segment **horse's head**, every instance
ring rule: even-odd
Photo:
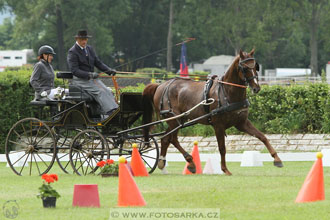
[[[258,93],[260,90],[260,86],[258,81],[259,64],[258,64],[253,56],[254,52],[253,48],[250,53],[242,52],[242,50],[240,50],[239,55],[240,57],[238,66],[239,70],[239,75],[240,79],[244,81],[247,85],[248,84],[254,93]]]

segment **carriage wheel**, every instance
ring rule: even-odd
[[[95,130],[88,129],[80,132],[74,137],[71,143],[69,154],[70,162],[74,172],[80,175],[94,174],[98,167],[96,166],[97,162],[104,160],[109,158],[108,145],[106,140],[101,133]]]
[[[59,166],[63,171],[64,172],[70,174],[74,173],[74,172],[71,166],[69,157],[70,147],[71,143],[73,139],[81,130],[77,129],[72,129],[72,130],[64,128],[60,128],[56,127],[56,131],[57,135],[56,134],[57,143],[57,147],[56,160]]]
[[[44,123],[40,120],[35,118],[25,118],[15,123],[10,130],[7,136],[5,144],[5,149],[7,161],[12,170],[18,175],[41,175],[47,173],[51,168],[54,162],[55,158],[56,146],[56,142],[54,134],[50,128]]]
[[[124,141],[120,146],[119,153],[120,151],[120,156],[124,156],[129,160],[131,159],[132,151],[132,144],[136,143],[138,145],[138,149],[140,154],[143,161],[146,165],[146,167],[150,175],[153,172],[157,166],[159,155],[159,150],[158,145],[156,140],[153,137],[149,139],[149,142],[145,142],[143,138],[129,139]]]

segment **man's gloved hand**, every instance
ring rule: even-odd
[[[116,74],[116,70],[114,69],[108,68],[110,69],[104,72],[110,76],[115,76]]]
[[[89,79],[95,79],[99,77],[99,74],[95,72],[89,72]]]

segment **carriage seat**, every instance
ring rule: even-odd
[[[75,101],[81,102],[80,101],[92,102],[94,101],[93,97],[88,94],[81,89],[80,87],[70,84],[69,85],[69,95],[65,97],[67,98],[65,99]],[[57,72],[57,78],[64,79],[72,79],[73,77],[73,76],[72,72],[62,71],[61,72]]]
[[[78,101],[94,102],[94,100],[92,96],[88,94],[84,91],[78,86],[77,86],[70,84],[69,87],[69,94],[66,98],[67,100]]]
[[[73,77],[73,76],[72,72],[62,71],[61,72],[57,72],[56,76],[58,77],[56,78],[63,79],[72,79]]]

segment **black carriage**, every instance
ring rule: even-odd
[[[76,173],[80,175],[94,174],[97,169],[96,163],[99,161],[120,156],[130,157],[132,152],[132,143],[138,144],[140,154],[146,165],[149,173],[153,172],[157,165],[159,150],[157,143],[152,135],[146,141],[140,129],[132,132],[124,132],[140,119],[143,113],[142,108],[142,94],[126,92],[120,94],[120,107],[107,118],[103,120],[100,116],[97,105],[90,96],[79,88],[69,84],[68,93],[64,99],[36,101],[36,100],[31,101],[31,105],[35,106],[36,110],[36,117],[30,118],[25,118],[15,123],[10,130],[7,136],[5,144],[6,157],[9,165],[17,175],[32,175],[36,174],[41,175],[48,172],[52,167],[56,159],[62,170],[66,173]],[[68,79],[72,79],[72,74],[68,72],[58,72],[56,78]]]

